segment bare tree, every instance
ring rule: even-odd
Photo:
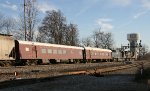
[[[93,42],[95,47],[100,48],[102,43],[101,42],[99,39],[104,40],[100,38],[102,38],[101,34],[102,36],[103,34],[103,32],[95,31],[93,33]]]
[[[40,33],[39,37],[43,36],[42,37],[44,38],[40,39],[42,43],[43,42],[46,42],[59,44],[63,44],[64,38],[64,32],[66,29],[66,25],[67,27],[66,22],[66,18],[63,16],[61,11],[60,10],[58,11],[52,10],[54,11],[48,11],[46,12],[47,14],[45,18],[43,20],[42,24],[39,28],[39,35]]]
[[[16,22],[14,18],[5,16],[4,15],[0,13],[0,32],[6,34],[12,34],[12,30],[13,32],[15,27],[15,22]]]
[[[82,43],[83,45],[88,47],[92,47],[92,42],[91,37],[87,37],[82,39]]]
[[[145,43],[140,50],[140,54],[143,56],[145,55],[149,52],[149,48]]]
[[[16,26],[17,24],[16,29],[16,31],[15,29],[13,36],[16,38],[14,39],[25,40],[25,33],[24,28],[25,28],[24,24],[24,20],[22,15],[21,14],[19,18],[16,22]]]
[[[77,25],[70,23],[67,27],[67,29],[65,33],[65,44],[74,46],[78,46],[79,45],[78,32]]]
[[[112,49],[114,41],[113,43],[113,41],[112,34],[109,32],[103,32],[99,30],[98,31],[94,31],[93,34],[93,38],[94,46],[98,48]]]
[[[22,40],[25,39],[23,40],[33,41],[34,37],[35,28],[37,27],[37,24],[39,20],[38,17],[38,10],[36,6],[37,4],[36,0],[23,0],[25,1],[24,4],[25,5],[24,9],[25,7],[24,12],[24,16],[23,13],[21,13],[20,18],[20,20],[18,22],[18,31],[15,31],[15,38],[18,39],[18,38]],[[26,33],[25,31],[26,29]],[[26,39],[25,37],[26,35]]]
[[[4,23],[4,27],[3,28],[6,34],[12,34],[13,30],[14,31],[16,24],[14,23],[16,23],[15,19],[11,18],[12,17],[7,17],[6,19],[5,17]]]
[[[26,6],[25,9],[26,7],[25,11],[26,9],[25,14],[26,19],[25,17],[26,21],[26,25],[27,29],[26,27],[27,31],[27,40],[32,41],[33,39],[34,32],[35,24],[37,24],[38,18],[37,20],[38,10],[35,5],[36,5],[35,2],[37,1],[33,0],[26,0]]]
[[[1,33],[4,26],[4,16],[1,12],[0,15],[0,31]]]
[[[59,44],[72,45],[78,45],[79,41],[78,36],[78,32],[77,25],[70,23],[68,26],[66,22],[66,16],[65,18],[60,10],[57,11],[53,10],[52,11],[48,11],[46,12],[47,14],[45,18],[43,20],[42,24],[39,28],[39,33],[37,37],[37,41],[44,42]]]
[[[104,43],[103,48],[112,49],[113,45],[114,42],[112,37],[112,33],[109,32],[104,34],[105,37],[103,43]]]

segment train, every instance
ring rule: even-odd
[[[1,34],[0,35],[0,66],[17,65],[30,65],[35,64],[33,65],[43,64],[58,63],[62,62],[77,63],[93,62],[104,61],[111,61],[112,59],[112,51],[108,49],[95,48],[91,47],[84,47],[72,46],[55,44],[45,43],[35,42],[29,41],[15,40],[11,35]]]

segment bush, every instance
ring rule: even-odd
[[[149,79],[150,79],[150,68],[146,68],[148,69],[142,69],[144,70],[139,69],[135,75],[135,81],[143,81]]]

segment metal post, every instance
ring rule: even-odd
[[[26,1],[24,0],[24,24],[25,36],[25,42],[26,40],[26,23],[25,12],[26,8],[25,10],[26,6]]]

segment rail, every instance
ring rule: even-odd
[[[129,65],[121,66],[112,67],[102,68],[98,68],[86,70],[74,71],[69,72],[65,72],[64,74],[69,75],[84,74],[92,74],[97,73],[101,74],[109,72],[114,72],[115,71],[127,69],[135,67],[142,67],[143,65],[142,61],[141,63],[127,64]]]
[[[46,70],[38,69],[34,69],[27,71],[16,71],[18,70],[4,72],[0,72],[0,75],[2,79],[0,79],[0,81],[6,81],[12,79],[10,80],[15,79],[27,79],[38,78],[53,77],[61,76],[65,75],[69,75],[84,74],[90,75],[91,73],[91,75],[96,74],[101,74],[103,75],[105,73],[114,72],[120,70],[126,69],[134,67],[139,67],[141,68],[143,64],[142,62],[138,62],[136,63],[123,65],[115,66],[107,67],[109,66],[103,67],[99,66],[86,69],[87,68],[83,69],[79,69],[67,70],[66,69],[60,70]]]
[[[143,64],[141,61],[140,63],[128,64],[124,66],[109,67],[105,68],[99,68],[91,69],[76,71],[65,72],[61,72],[60,71],[61,75],[56,75],[58,76],[46,78],[40,78],[36,79],[38,78],[26,79],[17,79],[19,80],[15,79],[12,79],[12,81],[7,81],[9,80],[1,82],[0,86],[0,90],[2,88],[11,87],[23,85],[27,85],[36,83],[41,81],[41,82],[50,80],[55,78],[56,77],[56,78],[63,75],[68,75],[83,74],[91,74],[98,73],[102,74],[103,73],[112,72],[120,70],[127,69],[135,67],[137,67],[141,68],[143,65]],[[14,78],[13,74],[14,76],[16,74],[17,77],[17,74],[18,73],[1,73],[1,75],[5,75],[4,76],[8,75],[12,75],[12,78],[13,76]],[[32,73],[36,75],[36,78],[38,74],[35,74],[40,72],[41,71],[37,70],[32,70]],[[47,71],[46,73],[48,73]],[[31,73],[30,74],[31,76]]]

